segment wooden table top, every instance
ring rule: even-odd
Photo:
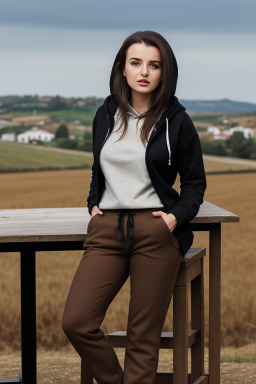
[[[22,209],[4,209],[0,210],[0,243],[19,242],[64,241],[84,241],[86,236],[88,223],[91,217],[86,207],[76,207],[72,208],[44,208]],[[239,222],[239,216],[232,213],[204,200],[196,217],[191,220],[191,223],[222,223]]]

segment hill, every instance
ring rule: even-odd
[[[188,111],[193,112],[200,112],[221,113],[239,113],[254,112],[256,115],[256,104],[240,101],[233,101],[229,99],[225,99],[218,100],[186,100],[180,99],[180,102],[186,107]]]
[[[105,98],[90,97],[78,98],[72,97],[68,98],[60,96],[47,96],[41,97],[29,95],[23,96],[11,95],[9,96],[0,96],[0,116],[2,114],[7,115],[11,113],[14,116],[19,116],[24,113],[28,114],[32,113],[43,114],[41,113],[51,114],[55,117],[59,117],[60,114],[62,118],[63,111],[69,111],[72,115],[80,114],[80,116],[75,118],[81,119],[81,114],[93,114],[96,110],[103,102]],[[186,107],[188,111],[195,112],[222,113],[245,113],[252,112],[256,114],[256,104],[242,101],[235,101],[225,98],[221,99],[195,100],[179,99],[182,104]]]

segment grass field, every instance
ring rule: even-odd
[[[91,166],[91,156],[89,156],[84,153],[78,152],[77,154],[52,150],[44,151],[37,148],[33,148],[15,143],[0,142],[0,151],[1,155],[0,160],[0,172],[28,171],[41,170],[57,169],[80,168],[87,168]]]
[[[241,220],[240,224],[222,224],[222,314],[221,337],[223,346],[234,346],[238,347],[246,344],[255,343],[256,335],[255,256],[255,220],[256,200],[255,196],[256,180],[254,174],[247,174],[215,175],[208,175],[207,180],[208,185],[205,199],[226,209],[240,216]],[[85,206],[90,180],[90,170],[70,170],[24,173],[0,174],[0,208],[64,207]],[[61,329],[61,320],[65,299],[73,276],[83,252],[38,252],[37,257],[37,301],[38,347],[42,349],[52,349],[71,348]],[[0,350],[15,349],[21,344],[18,337],[20,326],[19,281],[19,254],[0,254],[0,285],[1,289],[0,312]],[[110,306],[102,326],[103,330],[107,332],[126,328],[129,298],[129,278]],[[208,337],[208,260],[206,256],[205,261],[205,297],[206,337]],[[200,233],[196,232],[194,246],[208,246],[208,237],[206,233]],[[163,330],[171,330],[170,316],[172,311],[170,306]]]
[[[35,171],[57,169],[91,168],[92,160],[91,154],[86,153],[86,152],[70,150],[62,150],[58,148],[45,147],[3,142],[0,141],[0,151],[1,155],[0,160],[0,173],[6,172]],[[221,161],[215,156],[204,155],[204,160],[207,172],[209,173],[216,172],[228,172],[254,170],[256,171],[256,161],[243,159],[221,158]]]

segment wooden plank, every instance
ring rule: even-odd
[[[112,333],[106,335],[112,347],[117,348],[125,348],[126,346],[127,339],[127,335],[126,331],[120,331]],[[162,332],[161,334],[160,345],[160,349],[173,349],[174,346],[173,341],[173,332]],[[193,329],[188,331],[188,348],[195,344],[198,338],[198,331],[197,329]]]
[[[196,248],[192,247],[194,248],[190,248],[184,257],[181,263],[181,268],[188,269],[190,266],[191,265],[206,255],[206,248]]]
[[[76,207],[72,208],[44,208],[0,210],[0,242],[30,242],[53,241],[84,241],[87,233],[87,227],[91,217],[88,212],[87,208],[83,207]],[[240,217],[208,202],[204,201],[196,217],[190,223],[203,223],[238,222]]]
[[[204,375],[204,287],[203,264],[203,259],[200,260],[201,266],[201,274],[197,276],[198,277],[191,282],[191,327],[199,330],[198,335],[197,342],[192,346],[191,351],[191,379],[193,383],[199,376]]]
[[[220,325],[221,311],[220,313],[221,305],[221,224],[216,224],[215,229],[210,232],[210,240],[209,249],[210,253],[209,264],[209,375],[211,384],[220,384]]]
[[[239,222],[239,216],[233,213],[223,209],[220,207],[206,201],[204,201],[202,205],[201,205],[198,213],[195,218],[191,220],[191,223],[212,223],[231,222]]]
[[[21,338],[22,360],[22,384],[36,384],[37,380],[37,364],[36,353],[37,349],[36,344],[36,279],[35,252],[26,250],[26,252],[21,252],[20,257],[21,287]]]
[[[90,219],[87,208],[42,208],[38,209],[0,210],[0,236],[1,242],[25,242],[58,241],[62,241],[66,239],[70,241],[84,241],[86,237],[88,223]]]

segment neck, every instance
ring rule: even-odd
[[[149,109],[151,106],[152,99],[152,95],[150,94],[140,94],[132,92],[131,99],[131,105],[138,113],[142,113],[145,109]]]

